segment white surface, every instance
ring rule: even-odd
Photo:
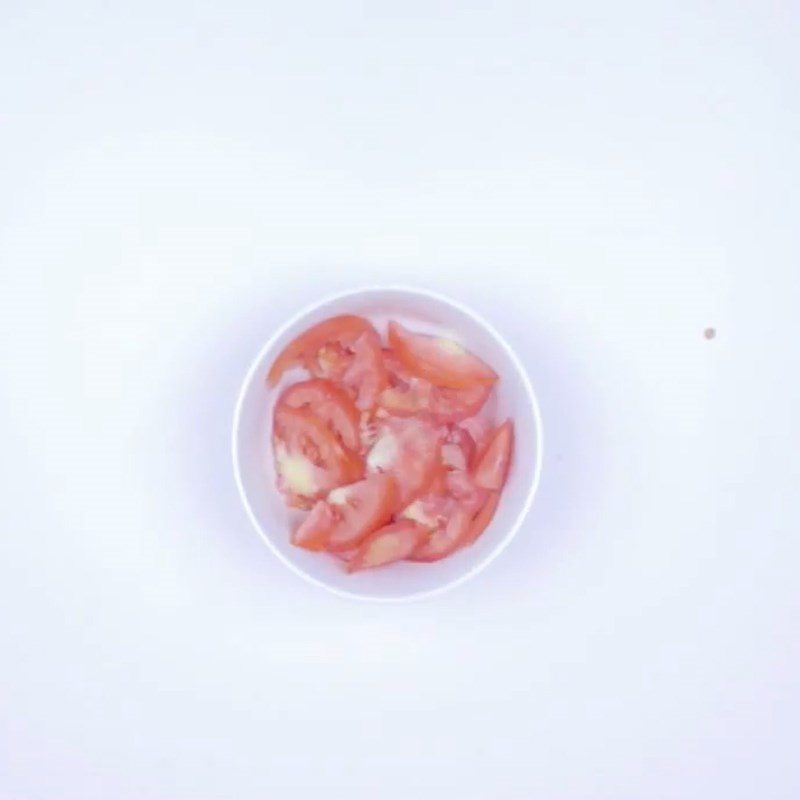
[[[237,402],[232,434],[233,466],[240,496],[255,529],[279,559],[306,579],[319,586],[351,598],[391,601],[419,600],[450,589],[479,574],[511,543],[529,513],[539,482],[544,449],[541,418],[535,394],[524,366],[502,335],[474,311],[443,295],[417,289],[384,286],[349,290],[317,301],[281,324],[256,357],[245,378]],[[291,544],[288,534],[299,523],[288,513],[284,497],[275,489],[276,479],[270,442],[275,401],[301,370],[291,370],[271,392],[266,379],[273,363],[289,342],[313,325],[344,312],[368,317],[385,342],[389,320],[396,320],[413,330],[455,339],[492,366],[499,378],[480,415],[489,425],[513,418],[515,451],[523,457],[514,459],[498,506],[487,529],[476,542],[445,559],[430,563],[401,563],[385,569],[346,574],[339,558],[317,552],[312,553]]]
[[[301,798],[633,799],[645,798],[794,800],[798,795],[798,423],[798,180],[797,9],[793,3],[674,3],[5,3],[0,11],[0,400],[2,444],[0,503],[0,797],[18,800]],[[244,369],[280,319],[321,293],[368,282],[397,280],[449,291],[496,321],[528,360],[547,424],[548,447],[536,510],[506,553],[483,576],[430,602],[388,608],[343,601],[298,580],[255,537],[236,497],[228,451],[232,406]]]

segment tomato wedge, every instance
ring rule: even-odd
[[[295,408],[282,404],[275,408],[273,428],[273,448],[280,491],[284,493],[291,505],[307,507],[310,502],[336,486],[351,482],[361,477],[364,466],[360,458],[344,447],[322,420],[304,408]]]
[[[477,384],[474,386],[458,389],[443,387],[433,387],[433,391],[430,406],[430,412],[439,420],[443,422],[458,422],[474,415],[479,412],[486,402],[492,390],[492,384]]]
[[[320,499],[312,508],[297,530],[291,535],[291,540],[294,545],[310,550],[323,550],[330,530],[336,523],[336,519],[329,504]]]
[[[356,407],[363,411],[371,410],[376,406],[379,396],[386,386],[388,380],[386,367],[384,363],[380,339],[374,329],[363,333],[356,339],[352,346],[352,357],[342,376],[342,381],[354,394]]]
[[[385,357],[388,374],[388,385],[381,393],[378,399],[378,404],[389,413],[399,416],[410,416],[418,414],[430,414],[440,423],[458,422],[474,415],[483,407],[493,388],[490,384],[479,384],[459,389],[436,386],[429,381],[408,371],[400,361],[390,352]]]
[[[429,410],[433,385],[429,382],[409,372],[397,358],[391,350],[386,350],[383,354],[385,364],[387,371],[387,387],[383,390],[378,399],[378,404],[389,413],[399,416],[411,416]]]
[[[358,451],[360,444],[359,430],[360,426],[360,414],[347,392],[331,381],[323,379],[312,379],[294,384],[286,389],[279,400],[279,403],[294,408],[303,408],[313,413],[322,420],[347,448],[353,451]]]
[[[361,544],[346,565],[346,570],[350,573],[369,568],[373,568],[404,559],[411,555],[427,535],[425,528],[412,521],[405,520],[388,525],[379,529],[366,538]]]
[[[272,386],[276,385],[286,370],[296,366],[307,365],[322,355],[323,361],[331,354],[335,354],[354,342],[367,331],[377,334],[369,321],[356,315],[340,315],[321,322],[307,330],[287,345],[274,362],[268,374],[268,383]],[[322,377],[341,377],[335,374],[336,370],[321,370],[314,373]]]
[[[398,516],[399,519],[408,519],[431,531],[443,526],[454,509],[456,501],[452,497],[431,491],[429,494],[419,497],[402,510]]]
[[[444,338],[412,333],[397,322],[389,322],[389,343],[400,361],[410,372],[429,381],[436,386],[460,389],[474,386],[476,384],[493,384],[498,376],[491,367],[453,340]]]
[[[409,556],[409,560],[429,562],[439,560],[449,555],[461,546],[469,535],[472,522],[472,514],[463,504],[456,504],[445,524],[432,531],[420,543]]]
[[[476,484],[486,489],[497,491],[501,489],[505,483],[507,476],[512,454],[514,434],[512,420],[506,420],[493,434],[488,444],[478,459],[473,476]]]
[[[486,500],[487,492],[485,488],[478,486],[470,474],[461,470],[451,470],[446,475],[445,482],[449,495],[457,499],[470,511],[474,514],[479,510]]]
[[[325,499],[318,502],[296,532],[292,540],[294,544],[309,549],[326,549],[332,552],[347,551],[359,544],[364,537],[389,521],[396,505],[394,480],[390,475],[374,474],[361,481],[332,490]]]
[[[445,442],[442,446],[442,463],[446,468],[464,471],[468,470],[473,460],[476,447],[475,443],[470,434],[462,428],[454,426],[448,432]]]
[[[493,425],[485,419],[481,417],[470,417],[457,423],[460,428],[469,434],[475,444],[475,450],[472,455],[472,459],[470,465],[472,467],[478,456],[483,453],[493,432]]]
[[[484,532],[493,518],[499,503],[500,497],[500,492],[490,492],[488,497],[485,503],[475,516],[473,520],[469,531],[463,543],[463,547],[471,544]]]
[[[425,420],[414,418],[386,420],[381,427],[377,440],[367,455],[366,462],[368,471],[391,473],[397,482],[399,507],[404,507],[426,490],[433,480],[439,464],[440,432]]]

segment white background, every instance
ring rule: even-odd
[[[794,800],[800,793],[798,410],[799,195],[798,6],[793,2],[259,2],[34,2],[0,5],[0,796],[4,800],[248,800],[252,798],[646,800]],[[487,315],[519,348],[539,393],[548,444],[539,497],[519,537],[486,574],[432,601],[392,608],[344,601],[305,584],[277,562],[250,527],[235,493],[228,452],[234,395],[251,359],[277,324],[305,303],[334,290],[381,280],[416,284],[449,293]]]

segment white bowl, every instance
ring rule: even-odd
[[[234,472],[241,499],[256,530],[279,559],[304,579],[343,596],[381,601],[402,601],[427,597],[453,587],[482,571],[511,542],[532,504],[540,476],[542,457],[542,427],[537,401],[527,373],[509,344],[488,322],[458,302],[425,290],[400,287],[376,287],[348,291],[324,299],[297,313],[274,334],[257,355],[244,380],[235,410],[232,446]],[[340,560],[326,553],[313,553],[293,546],[289,539],[292,516],[276,489],[270,439],[273,404],[282,387],[267,389],[266,377],[273,360],[288,342],[312,325],[336,314],[358,314],[369,318],[384,335],[388,319],[395,318],[422,332],[439,333],[455,338],[493,366],[500,378],[492,397],[497,421],[511,417],[515,427],[515,448],[510,473],[494,518],[482,536],[472,545],[436,563],[403,562],[347,575]],[[281,383],[289,383],[301,376],[300,371],[291,371]]]

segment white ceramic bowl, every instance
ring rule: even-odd
[[[234,472],[240,495],[253,525],[276,556],[296,573],[312,583],[344,596],[381,601],[404,601],[433,595],[455,586],[480,572],[507,546],[520,527],[532,503],[540,475],[542,456],[542,427],[536,398],[526,371],[509,344],[490,324],[460,303],[428,291],[401,287],[377,287],[348,291],[322,300],[292,316],[264,345],[245,377],[235,410],[232,446]],[[336,314],[358,314],[370,318],[383,335],[389,318],[398,319],[418,331],[443,334],[455,338],[493,366],[500,378],[491,401],[498,421],[511,416],[515,426],[515,449],[509,477],[494,519],[481,537],[471,546],[435,563],[404,562],[348,575],[337,558],[324,553],[313,553],[293,546],[289,540],[291,514],[276,489],[270,439],[272,410],[281,388],[304,374],[297,370],[288,373],[276,390],[267,389],[266,376],[276,356],[288,342],[312,325]]]

